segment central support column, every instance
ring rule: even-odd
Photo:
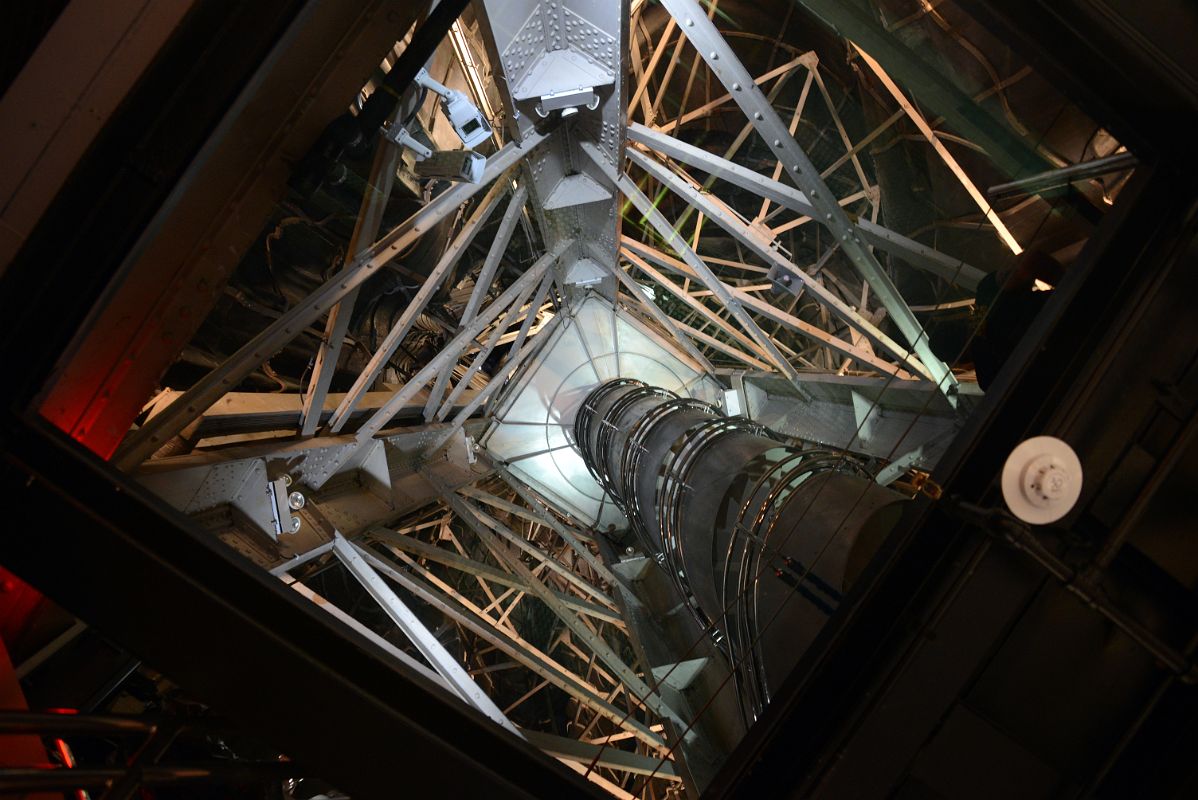
[[[728,655],[745,719],[750,723],[769,701],[770,690],[787,676],[898,518],[904,497],[873,482],[861,459],[849,453],[787,445],[772,432],[741,417],[726,417],[717,407],[627,378],[601,384],[588,395],[575,420],[575,444],[597,479],[624,510],[642,547],[662,564],[696,618]]]

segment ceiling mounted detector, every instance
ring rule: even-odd
[[[1083,473],[1081,463],[1072,448],[1062,440],[1049,436],[1037,436],[1024,441],[1011,452],[1003,468],[1001,482],[1003,497],[1010,511],[1023,522],[1040,525],[1054,522],[1065,516],[1075,505],[1080,495],[1083,484]]]

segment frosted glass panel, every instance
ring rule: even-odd
[[[574,447],[572,425],[583,399],[600,383],[619,377],[633,378],[683,394],[715,403],[721,396],[721,387],[675,355],[672,345],[596,294],[585,299],[547,342],[535,359],[499,400],[496,413],[482,441],[492,458],[504,462],[530,485],[571,511],[584,524],[601,528],[627,524],[621,512],[594,479]]]

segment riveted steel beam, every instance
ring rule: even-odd
[[[323,467],[320,474],[313,474],[311,483],[317,489],[333,475],[348,466],[355,464],[364,451],[363,445],[372,441],[374,437],[407,402],[436,375],[456,362],[462,352],[518,295],[537,282],[572,244],[574,240],[563,240],[536,262],[493,302],[477,315],[474,320],[446,343],[442,350],[414,375],[355,432],[353,444],[338,451]]]
[[[456,658],[448,652],[436,637],[402,601],[367,561],[373,555],[346,540],[338,533],[334,537],[333,552],[341,563],[383,609],[387,615],[404,633],[451,689],[465,701],[481,711],[498,724],[519,737],[519,731],[473,680]]]
[[[530,284],[512,304],[499,322],[494,325],[486,341],[475,356],[467,370],[438,410],[436,418],[439,422],[444,420],[464,390],[468,387],[471,380],[479,371],[496,346],[500,337],[517,318],[534,286]]]
[[[615,675],[627,688],[636,701],[660,716],[676,721],[685,729],[687,725],[664,700],[614,652],[610,645],[586,625],[579,621],[578,617],[554,598],[548,588],[535,577],[519,557],[500,545],[495,536],[506,527],[469,502],[451,492],[444,495],[446,501],[462,519],[514,573],[528,581],[534,594],[562,620],[574,635],[580,638],[587,646]],[[511,541],[515,534],[503,537]]]
[[[708,173],[807,217],[817,218],[818,211],[802,191],[777,181],[653,129],[634,123],[628,129],[629,139],[694,168]],[[864,240],[915,267],[939,276],[961,287],[972,290],[986,273],[961,260],[944,254],[860,217],[856,223],[856,228]]]
[[[628,176],[624,174],[614,175],[614,165],[607,161],[603,152],[585,142],[581,148],[591,160],[611,177],[622,192],[648,220],[654,228],[687,263],[702,282],[729,310],[732,315],[762,350],[773,365],[790,379],[797,380],[798,373],[777,348],[773,342],[730,294],[727,289],[706,264],[676,232],[666,219]]]
[[[790,134],[785,123],[761,94],[748,72],[695,0],[663,0],[663,5],[679,23],[682,30],[706,61],[709,68],[726,87],[798,187],[802,189],[817,212],[816,216],[838,239],[843,253],[877,293],[900,330],[938,387],[955,404],[957,382],[948,366],[932,351],[928,337],[846,215],[806,154]]]
[[[548,135],[534,133],[526,137],[522,145],[510,143],[488,159],[482,180],[478,184],[460,183],[439,195],[423,208],[371,246],[369,250],[270,325],[192,387],[161,413],[127,438],[112,461],[124,471],[134,468],[177,434],[247,375],[378,271],[406,247],[525,157],[528,151]]]
[[[526,340],[517,352],[504,363],[498,373],[492,376],[486,387],[475,394],[474,398],[461,409],[451,422],[448,429],[438,438],[432,449],[437,449],[442,446],[464,425],[466,420],[487,401],[530,356],[539,351],[541,343],[548,340],[551,333],[562,320],[562,315],[557,315],[538,331],[536,343]],[[552,279],[551,275],[546,277]]]
[[[446,275],[456,264],[493,212],[507,188],[502,181],[497,181],[483,198],[461,230],[431,271],[421,287],[391,328],[334,412],[329,423],[330,431],[335,433],[340,431],[395,351],[399,346],[442,283]]]
[[[318,428],[324,405],[337,365],[359,290],[355,289],[330,310],[326,320],[324,336],[318,347],[301,412],[300,433],[304,436],[312,436]],[[378,234],[394,182],[402,150],[384,137],[378,137],[376,152],[355,227],[348,245],[348,251],[356,257],[365,253]]]
[[[447,596],[441,593],[452,589],[447,585],[440,585],[438,591],[407,573],[376,559],[371,565],[416,597],[436,609],[579,701],[650,747],[662,750],[665,746],[661,737],[625,710],[616,707],[602,697],[596,688],[512,632],[499,626],[478,607],[461,595]],[[425,580],[433,584],[436,579],[413,560],[407,559],[404,563]],[[470,614],[462,612],[464,607]]]

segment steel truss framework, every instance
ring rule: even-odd
[[[617,796],[663,796],[683,778],[665,729],[686,732],[695,721],[682,718],[662,690],[667,678],[637,662],[614,590],[618,579],[597,554],[596,532],[579,529],[502,469],[498,483],[449,485],[430,477],[427,504],[414,514],[398,512],[393,497],[354,530],[341,530],[324,509],[348,479],[390,493],[397,471],[416,471],[448,450],[474,465],[472,418],[488,414],[508,379],[537,358],[538,348],[587,288],[640,311],[708,375],[724,377],[736,369],[781,377],[805,398],[804,373],[816,372],[930,386],[955,408],[963,380],[930,347],[928,334],[899,291],[882,255],[969,294],[984,272],[879,224],[882,201],[859,156],[902,116],[913,121],[992,224],[992,232],[1016,252],[1020,246],[917,109],[875,60],[860,54],[900,107],[887,122],[855,143],[848,134],[814,53],[803,53],[759,76],[750,75],[713,22],[718,3],[662,0],[670,18],[655,44],[644,29],[645,2],[604,15],[581,1],[559,4],[597,29],[590,36],[616,55],[595,60],[611,74],[597,108],[531,125],[529,109],[562,88],[552,85],[500,91],[506,114],[506,142],[489,157],[481,182],[455,184],[394,230],[378,235],[398,157],[396,145],[381,139],[351,245],[354,257],[304,302],[296,305],[127,437],[113,462],[127,471],[144,470],[150,457],[193,424],[274,351],[323,318],[325,330],[294,432],[308,439],[302,488],[310,497],[305,519],[317,520],[321,542],[266,567],[297,591],[392,655],[399,665],[443,687],[500,726],[535,745]],[[466,205],[469,211],[423,285],[387,333],[348,393],[330,400],[330,380],[360,286],[413,241]],[[500,218],[457,326],[442,350],[358,421],[368,394],[433,297],[493,216]],[[414,646],[400,648],[312,591],[303,575],[336,566],[351,574]],[[818,170],[794,136],[813,93],[820,95],[844,150],[835,162]],[[743,130],[721,157],[679,137],[686,126],[734,106],[744,114]],[[545,693],[564,697],[571,715],[568,737],[514,725],[509,718]],[[665,121],[667,88],[677,69],[687,70],[687,98],[702,66],[726,93]],[[381,443],[398,412],[417,407],[424,422],[419,455],[398,466]],[[479,25],[483,46],[497,73],[527,70],[510,52],[519,34],[484,12]],[[534,220],[545,248],[530,267],[509,282],[499,269],[524,217]],[[415,614],[396,589],[442,615],[466,645],[461,659]],[[548,643],[533,642],[514,621],[533,600],[552,614],[554,635]],[[829,242],[810,264],[788,251],[786,234],[813,223]],[[734,162],[738,149],[754,134],[763,140],[777,161],[766,175]],[[527,670],[528,691],[499,705],[492,676],[507,670]],[[737,244],[738,260],[705,255],[704,226],[714,224]],[[787,120],[774,106],[780,87],[798,77],[804,82],[801,97]],[[890,453],[900,466],[884,474],[888,483],[919,457],[921,441]],[[753,209],[737,208],[720,196],[727,186],[753,195]],[[827,179],[842,169],[858,181],[838,198]],[[561,195],[581,191],[582,177],[600,191],[576,203]],[[485,363],[501,344],[511,346],[483,383]],[[666,195],[686,209],[675,221],[661,211]],[[288,532],[281,526],[260,531],[277,542]],[[622,86],[626,57],[636,85]],[[648,298],[647,290],[674,299],[670,305]],[[528,20],[545,9],[527,2]],[[278,454],[265,451],[253,456],[266,463]],[[336,406],[322,426],[326,401]]]
[[[813,364],[803,353],[783,355],[744,306],[775,322],[790,317],[759,298],[743,299],[776,284],[812,297],[843,324],[847,339],[792,322],[788,326],[813,338],[818,350],[832,349],[877,373],[927,378],[951,396],[955,380],[926,348],[926,336],[872,254],[873,243],[915,266],[971,287],[982,272],[858,217],[856,225],[845,218],[841,204],[867,200],[873,217],[877,217],[876,187],[868,186],[838,202],[813,168],[797,169],[789,163],[802,155],[788,131],[771,128],[782,121],[738,63],[733,74],[716,76],[734,90],[714,103],[736,101],[780,157],[775,174],[785,166],[801,189],[796,190],[660,133],[638,124],[630,126],[630,140],[656,157],[630,149],[629,158],[702,214],[691,243],[672,234],[661,239],[687,262],[686,283],[695,277],[706,289],[686,295],[696,303],[681,324],[705,317],[693,337],[706,349],[720,349],[701,329],[714,324],[715,338],[728,348],[793,378],[796,368]],[[292,309],[125,441],[115,460],[129,470],[183,430],[255,366],[310,323],[340,307],[366,279],[403,248],[483,189],[490,189],[350,391],[337,406],[326,433],[339,432],[444,277],[511,187],[504,176],[555,141],[575,141],[632,203],[639,204],[660,234],[669,223],[648,208],[646,195],[610,161],[603,163],[602,147],[568,128],[552,133],[524,132],[489,159],[482,182],[458,185],[372,245],[358,247],[358,255],[305,302]],[[426,420],[448,413],[440,398],[451,371],[442,369],[464,353],[487,348],[489,334],[473,341],[553,264],[557,273],[565,272],[561,260],[574,242],[558,242],[519,283],[478,314],[483,292],[514,229],[514,223],[529,196],[525,185],[515,190],[461,321],[463,329],[428,366],[394,394],[397,399],[375,412],[355,436],[359,445],[368,441],[404,403],[436,375],[426,406]],[[777,235],[814,219],[828,228],[836,244],[864,274],[861,296],[877,295],[883,315],[898,320],[908,346],[891,340],[859,309],[860,295],[842,300],[843,283],[829,274],[828,282],[804,269],[788,260]],[[770,274],[771,284],[718,278],[695,252],[704,218],[715,220],[767,264],[765,268],[745,262],[719,265],[743,272]],[[763,211],[749,221],[711,195],[696,190],[699,182],[671,163],[672,159],[759,194]],[[709,63],[735,64],[735,55],[698,7],[669,6],[692,23],[682,28],[710,49]],[[387,191],[386,184],[365,198],[356,237],[368,238],[379,199]],[[762,228],[771,202],[799,215],[788,227]],[[305,395],[304,432],[313,427],[311,411],[328,391],[315,389]],[[796,59],[777,79],[801,69],[819,75],[811,59]],[[395,146],[384,142],[375,169],[384,174]],[[644,254],[646,245],[624,239],[619,255]],[[715,324],[713,319],[727,313],[754,341],[747,342],[731,323]],[[873,356],[874,348],[885,349],[894,364]],[[855,163],[857,148],[847,142],[846,158]],[[560,273],[553,282],[559,293],[567,286]],[[337,350],[336,335],[330,335],[325,349]]]
[[[370,649],[353,646],[361,641],[313,625],[305,629],[307,648],[283,648],[284,637],[237,612],[238,605],[271,615],[272,623],[287,624],[298,642],[296,623],[307,616],[268,593],[258,592],[252,577],[211,554],[178,520],[157,508],[79,454],[63,436],[23,416],[24,404],[5,408],[4,429],[10,485],[5,489],[16,515],[5,553],[5,565],[17,568],[82,615],[86,612],[135,648],[154,653],[212,696],[241,703],[261,720],[271,720],[274,732],[301,728],[304,719],[288,713],[294,699],[319,684],[330,705],[318,728],[358,725],[364,719],[373,723],[402,707],[395,697],[385,698],[388,686],[411,684],[416,689],[401,700],[404,712],[417,714],[416,722],[445,718],[467,724],[454,707],[423,702],[419,681],[410,681],[410,673],[376,669]],[[1003,34],[1035,44],[1049,65],[1108,119],[1120,121],[1131,138],[1170,162],[1167,170],[1148,169],[1138,175],[1118,213],[1118,225],[1096,244],[1070,288],[1073,307],[1061,303],[1051,322],[1059,325],[1059,335],[1049,339],[1043,324],[1027,348],[1031,368],[1004,384],[1001,397],[994,397],[968,446],[977,455],[965,463],[962,446],[938,476],[947,490],[982,503],[988,482],[1015,441],[1027,430],[1068,433],[1067,417],[1078,414],[1068,403],[1090,375],[1076,355],[1096,349],[1118,318],[1112,294],[1133,305],[1143,287],[1157,280],[1158,267],[1176,255],[1176,235],[1185,233],[1181,210],[1192,204],[1192,182],[1177,181],[1176,172],[1193,173],[1193,151],[1184,126],[1171,124],[1176,114],[1144,113],[1144,108],[1173,109],[1184,106],[1177,87],[1150,67],[1152,56],[1137,52],[1132,37],[1114,37],[1102,18],[1075,19],[1037,2],[970,2],[967,6],[983,11]],[[772,729],[789,726],[786,736],[777,736],[772,750],[729,778],[721,788],[755,793],[794,783],[795,761],[817,763],[825,731],[814,731],[809,720],[850,715],[844,703],[867,678],[861,671],[875,667],[878,642],[897,627],[894,609],[910,600],[933,557],[921,558],[930,549],[942,560],[943,546],[971,538],[941,511],[934,510],[919,533],[926,533],[882,587],[875,588],[858,621],[834,647],[828,646],[830,665],[800,695],[790,714],[770,719]],[[34,322],[39,314],[81,321],[86,309],[82,300],[66,306],[45,301],[35,289],[49,275],[66,283],[96,286],[112,273],[78,257],[73,269],[58,261],[64,248],[57,239],[49,249],[39,240],[29,249],[39,260],[18,265],[5,276],[5,292],[0,294],[6,319]],[[355,742],[354,752],[338,749],[337,737],[301,736],[313,742],[309,752],[327,751],[330,772],[339,756],[347,786],[351,775],[381,792],[391,785],[391,765],[383,762],[398,746],[390,735],[405,722],[392,714],[393,726],[372,725],[370,733],[389,734],[372,750],[369,736]],[[244,690],[215,684],[208,668],[187,670],[199,647],[229,646],[231,639],[285,669],[267,686]],[[58,351],[61,341],[29,341],[24,327],[14,326],[4,338],[6,361],[15,372],[15,401],[27,404],[46,374]],[[634,104],[643,122],[652,127],[651,112],[661,115],[664,104],[652,93],[652,73],[687,63],[669,53],[668,41],[647,48],[644,39],[632,36],[631,49],[643,58],[630,64],[636,76],[649,75]],[[156,598],[164,607],[187,615],[147,618],[113,584],[167,576]],[[439,734],[460,733],[451,725],[402,743],[398,749],[415,763],[434,754],[453,759],[453,749],[422,748]],[[521,774],[522,787],[498,786],[484,778],[473,783],[476,790],[505,794],[531,790],[530,783],[556,797],[573,789]],[[215,602],[211,590],[196,591],[197,585],[219,573],[225,579],[223,588],[238,602]],[[185,629],[197,643],[189,656],[187,647],[165,648],[161,642]],[[467,759],[445,769],[468,782],[479,759]],[[492,769],[505,758],[521,759],[518,749],[503,749],[503,739],[496,738]],[[867,770],[840,772],[877,774],[876,749],[862,748]],[[851,4],[806,0],[808,7],[847,11]],[[62,530],[52,539],[43,535],[48,520],[62,517]],[[61,229],[76,234],[79,214],[59,217]],[[80,247],[95,248],[96,229],[84,226]],[[798,357],[827,367],[823,351],[814,349]],[[384,702],[362,703],[361,687],[371,687]],[[112,563],[114,570],[97,581],[93,564]],[[944,691],[943,669],[934,669],[935,681],[932,691]],[[208,618],[229,623],[218,631],[204,628]],[[359,692],[350,692],[341,676],[353,674]],[[256,704],[257,695],[271,695],[276,707]],[[901,754],[890,754],[896,771],[906,764]],[[696,346],[714,354],[719,348],[696,340]],[[641,303],[638,288],[620,280]],[[87,210],[94,205],[96,194],[84,197]],[[764,290],[748,285],[743,290],[750,296]],[[153,530],[153,539],[129,532]],[[970,615],[966,626],[976,630],[976,617]],[[1130,730],[1119,749],[1134,741]],[[727,348],[726,339],[704,334]],[[863,139],[853,146],[857,153],[868,143]],[[239,636],[243,629],[255,632],[253,638]],[[873,43],[853,37],[871,51]],[[686,322],[670,319],[678,331]],[[822,275],[819,262],[809,271]],[[63,551],[76,556],[63,562]],[[157,571],[147,566],[156,557]],[[113,244],[100,235],[100,245]],[[633,4],[640,12],[649,4]],[[680,122],[695,112],[678,115]],[[655,70],[645,68],[650,57]]]

